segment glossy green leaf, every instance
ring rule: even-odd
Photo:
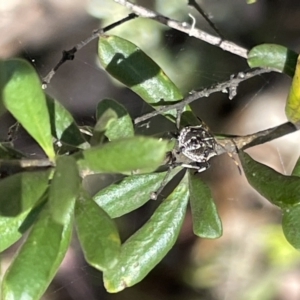
[[[212,239],[222,237],[222,223],[218,214],[217,209],[212,197],[210,189],[199,177],[195,176],[189,172],[189,179],[190,201],[191,209],[193,221],[193,232],[198,236],[204,238],[208,238]]]
[[[113,141],[100,146],[93,147],[74,155],[78,160],[78,164],[81,172],[88,174],[91,172],[116,173],[124,173],[146,168],[153,171],[159,166],[160,166],[165,158],[165,154],[168,148],[168,143],[157,139],[140,136]]]
[[[261,44],[251,49],[248,54],[248,63],[251,68],[258,67],[266,67],[273,68],[292,77],[293,77],[295,70],[297,59],[298,54],[291,50],[281,45],[271,44]]]
[[[299,158],[293,170],[292,175],[300,177],[300,160]]]
[[[201,125],[203,122],[192,112],[190,106],[186,106],[186,111],[185,111],[182,113],[180,122],[181,126],[185,127],[186,126],[194,126]]]
[[[286,209],[283,210],[283,214],[282,225],[284,234],[289,243],[294,247],[299,250],[300,250],[300,229],[299,231],[300,225],[300,217],[299,219],[300,213],[300,205],[296,205],[296,206]]]
[[[132,43],[120,37],[103,35],[99,38],[98,51],[101,63],[108,73],[121,82],[130,88],[147,102],[150,103],[156,103],[161,101],[162,98],[165,101],[176,101],[182,99],[182,95],[176,86],[167,76],[156,63],[139,48]]]
[[[101,207],[113,218],[119,217],[137,209],[147,202],[150,198],[151,193],[157,191],[160,186],[162,181],[167,173],[165,172],[161,173],[156,173],[140,175],[135,175],[129,176],[125,178],[119,183],[111,185],[97,193],[93,198],[96,203]],[[180,170],[174,169],[171,174],[170,179],[179,171]]]
[[[295,176],[287,176],[283,175],[268,167],[255,161],[247,154],[241,151],[239,154],[240,159],[242,163],[245,174],[248,180],[252,187],[256,189],[258,192],[272,203],[282,208],[288,208],[299,203],[300,203],[300,178]]]
[[[70,156],[62,156],[57,159],[55,172],[50,186],[49,193],[49,204],[53,219],[57,222],[61,224],[65,224],[67,219],[69,218],[70,212],[74,210],[75,199],[79,196],[79,190],[81,181],[78,170],[76,162],[74,158]]]
[[[34,172],[25,172],[16,174],[1,180],[0,183],[0,253],[17,241],[23,234],[25,230],[22,227],[23,223],[32,209],[45,192],[48,186],[49,171],[38,171]]]
[[[105,139],[105,133],[108,128],[112,124],[118,119],[118,115],[117,114],[113,109],[109,108],[102,113],[102,114],[97,120],[97,121],[93,129],[92,138],[91,136],[90,142],[91,146],[94,146],[102,144]]]
[[[87,195],[85,194],[80,197],[76,203],[75,215],[76,221],[76,225],[78,236],[86,261],[95,268],[102,271],[112,267],[117,263],[121,247],[121,242],[117,228],[114,222],[103,209],[102,209]]]
[[[49,171],[36,171],[32,172],[28,172],[18,173],[0,180],[0,216],[9,216],[13,217],[28,210],[32,208],[37,201],[43,194],[48,186]]]
[[[139,282],[157,265],[173,246],[177,238],[185,216],[188,199],[188,187],[186,183],[182,182],[167,199],[163,201],[146,224],[142,227],[125,242],[122,246],[119,261],[113,268],[104,272],[104,283],[107,291],[114,293],[118,292]]]
[[[0,252],[6,249],[12,245],[22,237],[23,235],[31,226],[43,208],[46,202],[43,196],[38,202],[31,210],[27,210],[14,217],[10,217],[2,216],[0,218]]]
[[[53,220],[52,215],[46,207],[40,214],[38,219],[34,225],[27,239],[22,246],[14,260],[8,269],[2,283],[2,299],[17,300],[21,299],[32,300],[39,300],[49,285],[57,271],[65,255],[70,243],[72,234],[73,212],[70,212],[69,218],[64,225],[59,224]]]
[[[84,149],[88,147],[88,144],[81,133],[79,128],[76,123],[69,111],[61,104],[56,100],[47,95],[46,99],[47,103],[47,106],[50,118],[51,130],[52,135],[61,142],[70,145],[80,148]]]
[[[13,59],[5,62],[5,83],[2,95],[5,106],[16,119],[37,142],[45,152],[49,158],[53,160],[55,156],[54,149],[53,149],[49,115],[48,112],[45,95],[41,87],[41,84],[39,78],[34,69],[27,61],[19,59]]]
[[[134,136],[134,130],[132,121],[126,109],[121,104],[114,100],[110,99],[104,99],[97,105],[97,120],[101,119],[105,112],[111,110],[116,113],[116,118],[112,119],[106,126],[105,134],[109,140],[113,140],[121,138],[130,137]]]
[[[295,72],[292,83],[287,100],[286,106],[285,109],[286,115],[289,121],[293,123],[296,123],[300,121],[300,58],[298,58]]]

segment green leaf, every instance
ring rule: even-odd
[[[25,230],[21,228],[25,220],[32,209],[45,192],[48,186],[49,171],[38,171],[34,172],[25,172],[16,174],[1,180],[0,185],[0,252],[6,249],[18,240],[23,234]]]
[[[74,155],[78,160],[78,164],[81,172],[88,174],[91,172],[116,173],[124,173],[134,171],[141,169],[146,169],[154,171],[157,167],[161,165],[165,157],[166,152],[168,148],[168,143],[157,139],[140,136],[113,141],[100,146],[93,147]]]
[[[18,173],[1,180],[0,183],[0,215],[13,217],[28,210],[32,208],[37,201],[43,194],[48,186],[49,171],[36,171],[34,172],[28,172]]]
[[[248,180],[252,187],[256,189],[258,192],[272,203],[282,208],[289,208],[294,205],[300,203],[300,178],[295,176],[287,176],[283,175],[268,167],[255,161],[247,154],[241,151],[239,154],[240,159],[242,163],[245,174]]]
[[[161,173],[156,173],[140,175],[135,175],[129,176],[125,178],[119,183],[111,185],[97,193],[93,198],[95,202],[109,214],[113,218],[119,217],[132,211],[140,207],[147,202],[150,198],[151,193],[157,191],[160,186],[162,181],[167,173],[165,172]],[[176,174],[180,170],[174,169],[171,174],[170,179]]]
[[[84,149],[88,147],[88,144],[82,135],[75,121],[69,111],[64,108],[59,102],[47,95],[46,99],[47,103],[47,106],[50,118],[51,130],[52,135],[61,142],[70,145],[80,148]]]
[[[69,218],[64,225],[59,224],[53,220],[50,211],[46,208],[41,213],[37,221],[34,225],[27,239],[22,246],[14,260],[8,269],[2,283],[2,299],[17,299],[36,300],[40,299],[52,280],[58,269],[63,259],[71,241],[73,217],[71,212]]]
[[[293,170],[292,175],[300,177],[300,160],[299,158]]]
[[[216,206],[213,200],[210,189],[199,177],[193,175],[189,171],[189,179],[190,199],[191,209],[193,221],[193,232],[198,236],[204,238],[208,238],[212,239],[219,238],[222,234],[222,223],[219,216],[217,211]]]
[[[188,199],[188,188],[186,183],[182,182],[167,199],[162,202],[148,222],[127,240],[122,246],[119,261],[113,268],[104,272],[104,283],[107,291],[113,293],[118,292],[139,282],[157,265],[173,246],[177,238],[185,216]]]
[[[105,134],[109,140],[115,140],[121,138],[130,137],[134,136],[134,130],[132,121],[126,109],[120,104],[117,101],[109,99],[104,99],[97,105],[97,120],[100,120],[103,115],[109,110],[115,111],[116,118],[113,118],[106,126]]]
[[[55,156],[52,141],[50,121],[45,96],[38,76],[32,66],[27,62],[20,59],[7,60],[4,64],[5,68],[5,83],[2,94],[3,100],[6,107],[17,120],[36,141],[42,148],[50,159],[53,160]]]
[[[65,224],[67,219],[69,218],[70,212],[74,210],[75,199],[79,196],[79,190],[81,181],[80,178],[76,162],[74,158],[70,156],[62,156],[57,159],[55,172],[50,186],[49,193],[49,200],[50,210],[54,221],[55,221],[61,224]]]
[[[292,83],[287,100],[286,106],[285,109],[286,115],[289,121],[293,123],[296,123],[300,121],[300,58],[298,58],[295,72]]]
[[[258,67],[266,67],[273,68],[292,77],[293,77],[295,70],[298,54],[291,50],[283,46],[274,44],[261,44],[251,49],[248,54],[248,63],[251,68]]]
[[[31,211],[27,210],[14,217],[10,217],[2,216],[0,218],[0,233],[1,231],[0,238],[0,252],[1,252],[9,247],[22,237],[26,230],[31,227],[36,218],[45,205],[46,201],[41,201],[45,198],[43,196],[35,207],[33,207]]]
[[[299,219],[300,213],[300,205],[297,205],[291,208],[283,210],[283,214],[282,225],[284,234],[289,243],[294,247],[299,250],[300,250],[300,230],[299,232],[300,224],[300,217]]]
[[[102,210],[86,193],[80,197],[76,203],[75,215],[76,221],[76,225],[78,236],[86,261],[95,268],[102,271],[112,267],[117,263],[121,247],[121,242],[117,228],[114,222],[107,214],[104,210]]]
[[[187,110],[182,113],[180,122],[181,126],[185,127],[186,126],[195,126],[203,124],[203,120],[202,122],[191,110],[190,106],[186,106],[186,108]]]
[[[130,88],[148,103],[158,103],[162,98],[165,101],[176,101],[183,98],[179,90],[176,86],[167,76],[156,63],[139,48],[132,43],[120,37],[103,35],[99,38],[98,50],[100,61],[102,65],[106,70],[111,75],[122,83]]]
[[[112,123],[118,119],[118,115],[117,114],[113,109],[109,108],[105,110],[98,120],[93,129],[92,138],[91,136],[90,142],[91,146],[94,146],[99,145],[103,143],[105,139],[105,133],[108,128]]]

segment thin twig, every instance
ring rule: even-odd
[[[251,135],[245,136],[242,139],[241,137],[235,138],[233,140],[238,147],[240,149],[244,150],[251,147],[265,143],[278,138],[294,132],[300,129],[294,124],[290,122],[288,122],[278,126],[261,131],[255,133]]]
[[[232,76],[229,80],[219,83],[215,84],[208,88],[205,88],[199,91],[193,91],[185,98],[181,101],[174,104],[169,105],[165,106],[162,106],[157,110],[139,117],[134,120],[134,124],[137,124],[158,115],[174,109],[178,110],[198,99],[201,98],[207,97],[214,93],[219,92],[229,93],[230,100],[236,92],[238,85],[242,82],[258,75],[271,72],[276,70],[268,68],[255,68],[248,72],[239,72],[236,76]]]
[[[275,127],[264,130],[251,134],[244,136],[231,136],[227,138],[217,138],[218,144],[220,144],[216,151],[219,155],[226,152],[233,153],[238,151],[236,150],[244,150],[254,146],[263,144],[264,143],[269,142],[273,140],[294,132],[300,129],[296,126],[290,122],[285,123]]]
[[[220,155],[224,153],[235,153],[239,150],[243,150],[250,147],[260,144],[265,143],[278,138],[299,130],[294,124],[288,122],[281,125],[265,130],[252,134],[244,136],[232,136],[227,138],[217,139],[218,143],[216,149],[217,155]],[[0,171],[8,170],[11,171],[20,171],[26,169],[41,169],[50,167],[54,167],[54,163],[47,159],[20,159],[22,160],[14,159],[2,159],[0,162]],[[81,176],[84,177],[92,174],[96,174],[96,172],[89,170],[85,170],[81,172]],[[169,158],[168,156],[164,164],[168,164]]]
[[[16,168],[41,168],[54,167],[54,163],[48,159],[0,159],[0,170],[2,169],[15,167]]]
[[[169,27],[185,33],[196,38],[227,51],[243,58],[247,58],[248,54],[248,50],[234,43],[215,36],[197,28],[195,28],[189,24],[185,22],[181,22],[169,18],[156,12],[141,6],[132,3],[132,2],[124,0],[113,0],[117,3],[129,9],[141,17],[152,19],[156,21]]]
[[[217,34],[223,41],[224,39],[224,37],[220,31],[216,26],[211,20],[207,14],[195,0],[188,0],[188,5],[196,9],[206,21],[210,26]]]
[[[46,89],[52,78],[60,67],[64,63],[69,60],[73,60],[75,56],[75,53],[85,46],[93,40],[97,38],[101,35],[110,30],[120,25],[137,17],[138,17],[136,14],[132,13],[126,17],[120,20],[101,29],[101,28],[94,31],[92,35],[88,38],[74,46],[72,49],[66,51],[65,49],[62,53],[62,57],[55,67],[42,79],[42,85],[43,89]]]

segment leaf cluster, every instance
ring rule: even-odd
[[[153,172],[165,162],[166,153],[171,149],[169,141],[155,138],[135,135],[135,129],[131,118],[125,108],[115,100],[105,99],[99,103],[96,112],[96,125],[88,131],[78,126],[70,113],[56,100],[45,94],[35,71],[28,62],[17,58],[0,62],[1,113],[8,110],[45,152],[46,157],[39,166],[29,163],[29,168],[1,179],[0,184],[0,251],[4,251],[22,237],[25,232],[29,232],[13,261],[6,272],[1,286],[3,299],[22,299],[25,293],[27,299],[39,299],[50,283],[58,269],[70,244],[73,228],[75,228],[86,260],[90,265],[103,272],[106,289],[110,292],[118,292],[141,281],[161,260],[175,243],[185,216],[188,200],[190,200],[193,219],[193,231],[198,236],[206,238],[219,238],[222,234],[222,224],[208,186],[192,173],[187,173],[170,194],[158,207],[149,220],[122,244],[114,219],[141,207],[150,199],[150,194],[159,188],[166,172]],[[156,107],[163,98],[166,105],[183,99],[181,92],[154,61],[135,45],[119,37],[103,35],[99,40],[98,52],[101,64],[109,74],[130,88],[148,103]],[[265,166],[254,161],[245,153],[241,151],[240,156],[245,173],[251,185],[274,204],[283,209],[283,227],[286,237],[294,247],[300,248],[299,223],[298,213],[300,200],[299,193],[300,179],[297,165],[293,176],[284,176]],[[249,52],[249,66],[273,66],[290,75],[295,74],[286,110],[290,120],[296,124],[299,120],[299,71],[295,66],[294,60],[286,67],[288,52],[280,46],[272,45],[274,57],[270,57],[270,45],[264,45]],[[124,175],[122,181],[110,185],[92,196],[83,188],[82,181],[87,175],[101,173],[118,173]],[[16,152],[12,145],[1,143],[1,164],[19,163],[21,168],[27,157]],[[172,119],[173,112],[167,112],[165,116]],[[177,174],[178,170],[171,172],[171,178]]]

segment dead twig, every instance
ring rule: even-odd
[[[136,14],[132,13],[126,17],[120,20],[101,29],[101,28],[94,31],[92,35],[85,40],[79,43],[69,50],[64,50],[62,53],[62,57],[58,63],[56,65],[42,80],[42,89],[46,89],[52,78],[54,76],[56,72],[65,62],[69,60],[73,60],[75,56],[75,53],[85,46],[93,40],[97,38],[101,35],[110,30],[120,25],[137,17],[138,17]]]
[[[281,137],[299,130],[299,128],[294,124],[290,122],[285,123],[275,127],[264,130],[251,134],[244,136],[228,136],[224,138],[217,138],[217,140],[220,145],[217,149],[218,156],[219,155],[226,152],[233,153],[237,152],[237,150],[245,150],[251,147],[265,143]]]
[[[185,106],[200,98],[204,98],[208,97],[212,94],[218,92],[223,92],[229,94],[229,99],[232,99],[236,94],[237,89],[240,83],[251,78],[262,74],[271,72],[275,70],[268,68],[255,68],[257,69],[252,69],[248,72],[239,72],[236,76],[232,75],[230,79],[226,81],[212,85],[211,87],[207,88],[197,91],[192,91],[189,95],[179,102],[170,105],[162,106],[155,111],[136,118],[134,120],[134,124],[137,124],[149,119],[157,115],[162,114],[166,112],[174,109],[179,110]]]
[[[208,15],[195,0],[188,0],[188,5],[192,7],[200,13],[200,14],[206,21],[210,26],[217,34],[222,40],[224,40],[224,36],[223,35],[213,22],[211,20],[209,16]]]
[[[210,44],[218,47],[224,50],[243,58],[247,58],[248,54],[248,50],[232,42],[225,40],[218,36],[217,37],[195,27],[190,25],[186,22],[181,22],[174,20],[142,6],[137,5],[129,1],[123,0],[113,0],[117,3],[125,7],[126,7],[139,16],[142,17],[154,20],[169,27],[185,33]]]

